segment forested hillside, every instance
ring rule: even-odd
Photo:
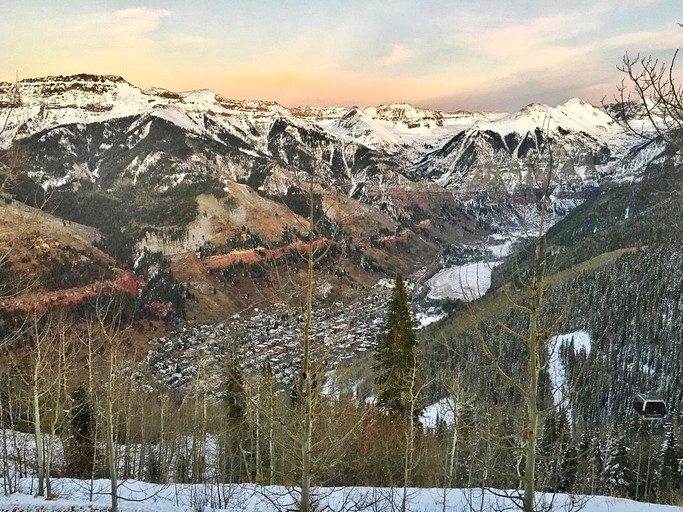
[[[541,356],[540,409],[549,409],[542,418],[543,438],[551,429],[562,431],[551,435],[557,482],[567,482],[576,471],[589,477],[573,482],[586,492],[613,492],[639,497],[673,492],[683,484],[678,469],[683,398],[683,360],[680,356],[683,342],[683,256],[681,176],[678,158],[673,151],[663,151],[641,181],[624,184],[588,201],[550,229],[543,240],[540,270],[545,291],[540,307],[549,338]],[[473,304],[457,303],[454,315],[421,333],[435,398],[447,396],[486,411],[486,417],[505,418],[508,440],[514,447],[518,422],[523,421],[523,397],[500,372],[528,380],[529,302],[535,243],[519,247],[494,273],[495,289]],[[670,408],[664,424],[644,425],[633,410],[633,398],[644,391],[659,394]],[[454,394],[452,381],[457,379],[459,393]],[[541,462],[547,456],[541,447]],[[481,424],[475,431],[485,432]]]

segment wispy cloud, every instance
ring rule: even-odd
[[[72,39],[83,38],[89,41],[90,46],[97,46],[108,47],[126,45],[147,45],[153,42],[153,34],[159,27],[163,18],[171,15],[170,11],[163,9],[135,8],[130,8],[114,11],[100,11],[76,16],[59,28],[65,36]]]
[[[170,11],[163,9],[131,8],[120,10],[114,12],[114,21],[117,30],[126,33],[146,33],[155,29],[159,24],[162,18],[170,15]]]
[[[381,60],[380,64],[385,66],[396,64],[407,60],[413,56],[413,52],[404,46],[402,45],[394,45],[391,50],[390,54],[388,56]]]
[[[476,41],[476,48],[490,57],[508,62],[517,69],[521,67],[541,67],[576,55],[581,51],[575,46],[563,43],[562,38],[566,38],[571,28],[577,21],[571,17],[564,15],[534,18],[524,23],[509,24],[492,30],[487,30],[480,34]]]
[[[611,38],[606,41],[606,44],[615,47],[622,47],[626,50],[632,48],[636,48],[643,52],[672,49],[683,47],[683,30],[678,29],[674,30],[652,31],[642,31],[626,33]]]
[[[112,35],[120,38],[123,42],[130,43],[151,43],[150,35],[159,27],[162,18],[170,15],[169,11],[165,9],[130,8],[116,11],[110,17],[108,16],[103,20],[106,28]]]

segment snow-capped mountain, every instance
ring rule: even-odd
[[[138,132],[152,121],[164,120],[193,135],[223,145],[237,145],[242,154],[253,158],[274,157],[286,165],[298,165],[301,154],[291,160],[293,146],[302,146],[310,156],[335,169],[327,176],[364,182],[378,170],[359,169],[355,162],[362,152],[364,158],[370,150],[374,167],[381,161],[382,183],[401,181],[395,174],[410,176],[410,180],[418,179],[409,171],[413,166],[419,176],[455,191],[482,190],[504,182],[507,189],[530,185],[530,167],[540,143],[551,139],[558,164],[558,178],[576,186],[577,181],[592,186],[609,172],[609,163],[619,160],[635,142],[605,111],[576,98],[556,107],[532,104],[510,114],[493,113],[437,112],[401,103],[364,108],[322,107],[286,108],[272,102],[228,100],[208,90],[175,93],[159,88],[142,90],[115,76],[76,75],[22,80],[18,84],[0,83],[0,105],[8,114],[6,126],[0,137],[0,147],[8,147],[13,140],[71,125],[84,125],[134,117],[126,131]],[[233,162],[223,165],[231,171],[226,174],[231,180],[245,178],[245,171]]]
[[[561,188],[572,190],[598,186],[604,180],[613,178],[614,167],[625,155],[639,141],[611,119],[604,110],[576,98],[556,107],[531,104],[516,112],[490,120],[477,122],[454,137],[440,149],[428,155],[415,166],[420,174],[451,190],[467,193],[498,188],[512,194],[519,188],[533,187],[546,162],[551,157],[555,168],[555,180]]]
[[[354,201],[372,209],[378,219],[371,229],[411,228],[429,223],[433,240],[448,240],[463,233],[461,229],[469,214],[467,203],[484,192],[490,201],[528,200],[523,192],[538,186],[539,153],[552,152],[559,194],[577,204],[607,179],[636,179],[643,166],[620,166],[616,172],[617,163],[637,142],[602,109],[576,98],[556,107],[532,104],[512,113],[437,112],[400,103],[375,107],[305,107],[289,109],[273,102],[229,100],[207,90],[176,93],[157,88],[143,90],[116,76],[75,75],[29,79],[0,85],[0,148],[15,148],[21,155],[21,169],[44,189],[65,188],[77,191],[85,182],[95,186],[89,190],[115,196],[116,201],[131,201],[148,214],[145,222],[151,225],[174,225],[143,200],[157,197],[160,204],[166,197],[233,190],[235,184],[246,185],[269,201],[297,193],[306,177],[312,177],[327,202]],[[359,233],[368,237],[367,225]]]
[[[213,169],[226,179],[250,181],[252,167],[266,158],[272,168],[280,164],[286,167],[313,167],[313,160],[321,162],[317,169],[321,177],[363,181],[379,172],[373,168],[386,158],[383,154],[371,154],[373,148],[351,141],[342,140],[319,125],[273,102],[227,100],[212,92],[203,90],[183,93],[174,93],[161,89],[142,90],[117,77],[105,76],[78,75],[67,77],[52,77],[20,81],[15,89],[11,83],[0,84],[0,103],[7,118],[5,128],[0,135],[0,147],[9,147],[16,139],[27,140],[39,133],[44,140],[56,136],[67,145],[74,144],[61,136],[89,131],[88,126],[101,125],[101,131],[111,136],[122,131],[127,134],[127,145],[131,150],[148,135],[152,126],[166,123],[211,147],[212,155],[199,156],[196,151],[189,160],[214,161]],[[381,182],[402,181],[394,164],[382,163]],[[261,169],[261,177],[252,181],[259,187],[271,185],[263,174],[273,175],[273,169]],[[111,149],[106,141],[96,147],[88,146],[89,155]],[[42,164],[44,183],[54,184],[49,170]],[[98,169],[89,164],[90,175],[99,176]],[[69,166],[83,167],[83,162],[70,162]]]
[[[461,131],[470,127],[478,121],[495,119],[502,114],[459,112],[454,113],[433,111],[419,108],[408,104],[391,104],[375,107],[310,111],[310,109],[297,109],[296,113],[311,120],[333,134],[346,141],[359,143],[369,148],[384,151],[392,155],[405,158],[407,162],[411,163],[439,147]]]

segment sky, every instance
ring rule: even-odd
[[[576,96],[596,104],[613,100],[622,75],[617,69],[625,54],[652,54],[669,63],[676,48],[683,47],[683,3],[679,0],[192,0],[104,1],[94,0],[0,0],[1,81],[56,75],[87,73],[119,75],[140,88],[159,87],[178,92],[195,89],[210,89],[228,98],[271,100],[288,107],[307,105],[370,106],[401,102],[445,111],[466,110],[511,111],[532,102],[556,105]]]

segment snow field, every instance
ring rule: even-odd
[[[251,484],[180,484],[160,485],[128,480],[119,482],[119,511],[124,512],[188,512],[193,511],[274,512],[282,510],[297,510],[298,489],[278,486],[258,486]],[[22,479],[19,493],[0,496],[0,512],[84,512],[108,510],[110,499],[108,493],[109,480],[82,481],[69,479],[53,479],[53,487],[57,496],[50,500],[32,495],[36,483],[34,479]],[[446,489],[431,488],[425,489],[409,488],[407,510],[417,512],[451,512],[471,510],[489,511],[515,509],[510,499],[501,494],[518,495],[516,490]],[[347,488],[315,488],[313,494],[319,509],[334,511],[381,512],[400,509],[402,488],[351,487]],[[550,505],[552,511],[615,512],[682,512],[683,507],[636,502],[631,500],[599,496],[581,496],[537,493],[537,503]]]

